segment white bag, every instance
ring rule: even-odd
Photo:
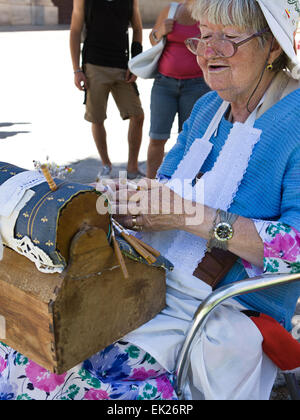
[[[146,79],[155,77],[157,73],[157,68],[158,62],[163,51],[166,43],[166,39],[167,38],[163,37],[158,44],[147,50],[139,54],[130,60],[128,64],[128,67],[131,73],[139,77]],[[179,3],[172,2],[170,8],[168,16],[169,19],[174,19]]]

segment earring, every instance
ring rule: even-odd
[[[273,69],[273,64],[268,64],[266,68],[268,68],[266,69],[272,71]]]

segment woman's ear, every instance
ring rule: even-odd
[[[272,47],[270,53],[269,62],[272,63],[283,53],[283,51],[280,45],[276,39],[274,38],[273,37],[272,43]]]

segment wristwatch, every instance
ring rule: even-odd
[[[216,213],[215,219],[213,223],[213,226],[210,232],[210,238],[207,245],[207,250],[210,252],[212,248],[219,248],[224,250],[228,250],[228,241],[233,237],[234,233],[233,225],[237,219],[238,215],[231,213],[218,209]]]

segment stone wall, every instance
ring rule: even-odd
[[[170,3],[170,0],[139,0],[140,8],[141,13],[143,22],[146,25],[152,25],[156,20],[158,15],[162,9]],[[66,24],[70,23],[70,19],[71,17],[73,0],[51,0],[59,9],[59,24]]]
[[[54,6],[51,0],[0,0],[0,25],[54,25],[58,23],[58,8]]]
[[[71,17],[73,5],[73,0],[52,0],[53,4],[58,7],[58,11],[59,15],[58,20],[59,24],[69,24],[71,20]]]
[[[71,16],[73,0],[0,0],[0,25],[40,25],[69,24]],[[141,13],[143,22],[146,25],[152,25],[156,20],[158,15],[163,8],[170,3],[170,0],[139,0]]]
[[[139,0],[141,14],[142,16],[143,23],[148,25],[149,24],[153,24],[156,20],[159,14],[163,8],[167,6],[170,2],[170,0]],[[178,1],[180,0],[176,0],[174,1]]]

